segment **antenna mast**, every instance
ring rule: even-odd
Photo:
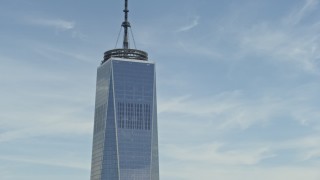
[[[137,60],[148,61],[148,53],[144,51],[135,49],[130,49],[129,46],[129,27],[131,31],[131,26],[128,20],[128,12],[129,14],[128,5],[128,0],[125,0],[125,8],[123,11],[125,15],[124,21],[121,26],[124,28],[123,47],[122,49],[118,49],[115,47],[117,49],[113,49],[105,52],[103,61],[100,63],[102,64],[108,61],[109,59],[114,58],[119,58]],[[134,44],[135,45],[134,37],[133,36],[132,32],[131,32]],[[121,30],[120,30],[117,41],[118,43],[119,36],[121,32]]]
[[[128,0],[125,0],[125,9],[123,11],[125,14],[125,18],[123,24],[122,22],[122,26],[124,29],[124,34],[123,45],[123,49],[129,49],[129,40],[128,35],[129,37],[128,32],[128,28],[132,27],[131,26],[128,20],[128,12],[129,14],[128,5]]]

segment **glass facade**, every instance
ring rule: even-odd
[[[92,157],[91,180],[159,180],[158,140],[157,133],[157,127],[155,67],[155,63],[147,61],[119,59],[112,58],[105,62],[98,68],[97,78],[94,131]]]

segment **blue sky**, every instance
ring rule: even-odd
[[[225,1],[207,0],[163,1],[129,0],[130,20],[138,49],[148,51],[149,58],[157,62],[158,118],[159,126],[160,164],[161,180],[185,180],[208,179],[231,180],[284,180],[320,180],[320,174],[320,34],[320,0],[233,0]],[[123,17],[123,0],[98,0],[94,1],[64,0],[47,1],[33,0],[2,0],[0,8],[0,110],[0,180],[65,180],[70,179],[89,180],[90,171],[95,89],[96,69],[103,57],[103,52],[115,47],[117,37]]]

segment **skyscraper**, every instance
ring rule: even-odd
[[[128,0],[125,0],[125,19],[122,25],[124,33],[123,46],[121,49],[114,49],[104,53],[104,58],[97,70],[96,98],[95,103],[94,129],[91,174],[91,180],[159,180],[158,138],[157,131],[157,113],[156,92],[155,63],[148,60],[148,54],[143,51],[129,48],[129,36],[128,29],[131,28],[128,18]]]

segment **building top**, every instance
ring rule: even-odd
[[[113,49],[105,52],[104,55],[104,60],[100,63],[102,64],[108,60],[113,57],[128,59],[140,60],[147,61],[148,59],[148,54],[142,50],[132,49],[129,48],[129,33],[128,29],[131,28],[130,22],[128,20],[128,12],[129,14],[128,5],[128,0],[125,0],[125,9],[123,10],[125,17],[124,16],[124,21],[121,25],[124,30],[123,45],[122,50],[121,48],[117,49]]]

